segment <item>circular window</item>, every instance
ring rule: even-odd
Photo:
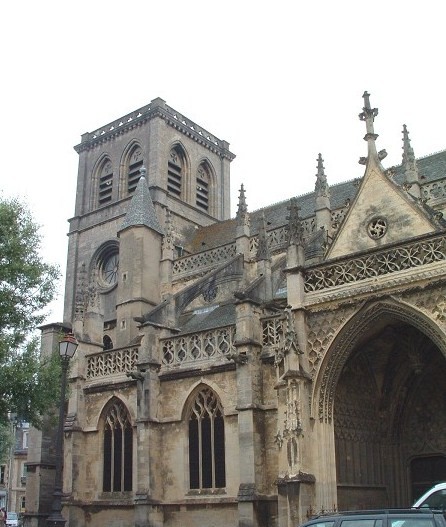
[[[116,284],[118,279],[119,259],[118,245],[109,245],[102,250],[98,258],[99,280],[102,286],[107,288]]]
[[[368,235],[373,239],[377,239],[381,238],[386,234],[387,230],[387,221],[383,218],[375,218],[369,222],[367,229]]]

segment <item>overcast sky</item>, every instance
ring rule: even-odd
[[[378,149],[386,149],[389,155],[383,162],[385,167],[401,163],[402,125],[406,123],[417,158],[445,148],[445,0],[416,2],[411,0],[265,1],[260,0],[192,1],[79,0],[75,2],[24,0],[20,2],[3,2],[0,9],[2,154],[1,189],[4,197],[17,196],[27,202],[37,222],[41,225],[43,258],[65,270],[68,220],[73,214],[78,157],[72,147],[80,142],[80,136],[145,105],[157,97],[222,140],[227,140],[236,158],[231,165],[231,201],[234,216],[241,182],[245,185],[249,211],[314,190],[317,154],[321,151],[329,184],[363,176],[364,167],[358,164],[359,157],[366,155],[365,124],[358,119],[365,89],[370,93],[371,106],[380,109],[375,122]],[[59,301],[54,303],[48,322],[62,320],[62,282]]]

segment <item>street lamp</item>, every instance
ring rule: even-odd
[[[64,418],[66,386],[67,382],[67,372],[70,359],[73,357],[78,346],[78,343],[73,334],[68,334],[63,337],[59,343],[59,352],[62,370],[61,385],[61,394],[59,410],[59,418],[56,442],[56,464],[55,481],[53,497],[52,510],[50,515],[47,519],[47,527],[64,527],[65,520],[61,513],[62,507],[61,501],[63,488],[62,467]]]

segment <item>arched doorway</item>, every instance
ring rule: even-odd
[[[338,508],[345,509],[409,506],[421,493],[439,480],[446,480],[446,382],[446,359],[431,339],[407,319],[384,309],[377,309],[367,322],[358,326],[356,336],[350,339],[350,350],[342,366],[338,366],[338,374],[334,397],[333,416],[334,420]]]

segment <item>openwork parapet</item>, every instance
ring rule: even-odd
[[[446,179],[441,179],[443,180],[438,180],[434,182],[425,184],[422,188],[423,196],[426,198],[436,200],[444,199],[446,196]]]
[[[184,365],[187,363],[193,363],[206,360],[222,358],[235,352],[234,342],[235,340],[235,326],[228,326],[209,331],[180,336],[161,340],[162,352],[162,366],[168,367]]]
[[[87,357],[87,371],[86,375],[87,379],[97,378],[119,373],[126,373],[136,369],[136,365],[138,360],[138,348],[128,348],[124,349],[112,350]]]
[[[437,237],[378,252],[349,260],[339,262],[308,270],[306,274],[305,287],[305,292],[311,292],[355,282],[413,268],[432,263],[446,260],[446,236]]]
[[[236,255],[236,245],[233,243],[214,249],[178,259],[173,262],[173,275],[175,276],[193,274],[197,272],[201,272],[218,265],[230,259]]]

